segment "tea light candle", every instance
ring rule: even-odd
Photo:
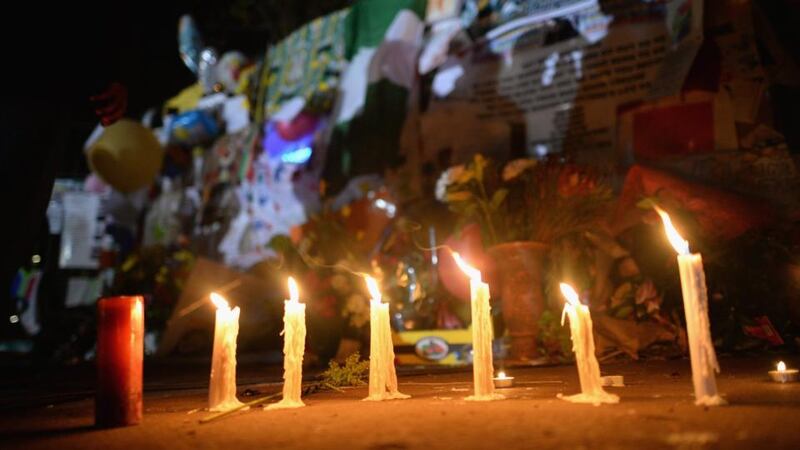
[[[601,376],[601,382],[603,387],[625,387],[624,380],[624,376],[620,375],[612,375],[608,376]]]
[[[134,425],[140,423],[142,416],[142,379],[144,320],[143,296],[120,296],[100,299],[97,304],[98,319],[97,328],[97,351],[96,355],[97,373],[97,381],[95,405],[95,421],[98,426],[107,427]]]
[[[215,327],[209,388],[209,411],[218,412],[239,408],[242,404],[236,397],[236,350],[239,327],[240,307],[230,308],[229,304],[225,298],[213,291],[209,296],[212,303],[216,306]]]
[[[514,381],[514,377],[508,377],[504,371],[499,371],[498,376],[493,379],[496,388],[508,388],[513,387]]]
[[[798,369],[787,369],[785,363],[781,360],[777,365],[776,370],[769,371],[769,375],[774,382],[784,383],[791,382],[796,382],[798,379]]]

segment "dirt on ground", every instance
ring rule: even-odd
[[[506,396],[506,400],[476,403],[464,400],[471,392],[471,370],[400,376],[400,389],[412,399],[381,402],[362,402],[367,392],[365,387],[315,393],[305,398],[306,408],[265,412],[260,406],[200,425],[199,420],[211,414],[203,411],[208,397],[202,381],[207,377],[204,367],[194,367],[190,373],[160,383],[151,376],[146,387],[144,421],[138,426],[103,430],[93,428],[93,404],[90,391],[76,391],[70,396],[52,396],[53,402],[26,402],[7,384],[2,391],[17,404],[6,404],[0,412],[0,447],[35,449],[270,449],[360,449],[383,450],[418,449],[679,449],[800,449],[800,383],[778,384],[770,382],[766,374],[774,365],[770,359],[721,359],[723,371],[718,377],[719,389],[730,405],[710,408],[694,406],[689,360],[632,362],[601,366],[605,375],[623,375],[626,386],[607,389],[621,397],[620,404],[599,406],[572,404],[555,397],[580,391],[575,366],[511,368],[506,371],[516,378],[514,388],[499,390]],[[247,392],[262,395],[280,390],[280,383],[255,383],[252,370],[240,383],[240,394]]]

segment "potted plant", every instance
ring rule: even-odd
[[[545,308],[543,280],[548,252],[552,245],[567,236],[586,231],[595,226],[611,198],[611,191],[597,174],[587,168],[554,160],[517,159],[501,166],[477,154],[469,164],[453,167],[444,172],[437,185],[437,196],[459,215],[459,224],[476,223],[480,226],[483,242],[494,262],[500,288],[503,316],[509,333],[511,346],[510,359],[522,362],[533,360],[538,356],[536,340],[540,318]]]

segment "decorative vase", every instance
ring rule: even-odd
[[[494,261],[496,276],[499,283],[503,317],[510,337],[510,359],[519,362],[531,361],[537,359],[537,339],[539,327],[539,321],[544,310],[545,304],[542,282],[545,262],[549,245],[532,241],[517,241],[492,246],[488,251]]]

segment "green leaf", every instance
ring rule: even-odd
[[[293,245],[290,238],[285,235],[276,235],[271,239],[267,245],[269,247],[280,253],[285,252],[293,248]]]
[[[634,308],[628,304],[617,309],[616,310],[613,315],[617,318],[624,319],[628,318],[634,312]]]
[[[474,157],[474,163],[473,163],[475,170],[475,177],[479,183],[483,183],[483,175],[484,169],[488,163],[486,159],[478,152]]]
[[[445,200],[449,203],[454,202],[466,201],[472,198],[472,194],[468,191],[456,191],[458,192],[447,193]]]
[[[475,178],[475,174],[471,167],[467,167],[454,179],[452,184],[465,184],[474,178]]]
[[[653,209],[653,208],[658,205],[653,197],[645,197],[636,203],[636,207],[640,209]]]
[[[471,203],[463,209],[463,215],[468,218],[469,218],[473,217],[477,215],[479,210],[479,205],[476,203]]]
[[[496,191],[492,196],[490,206],[492,210],[497,210],[502,203],[508,195],[508,189],[502,188]]]
[[[323,382],[335,387],[346,386],[356,386],[364,384],[364,380],[367,378],[369,370],[369,360],[361,361],[359,353],[357,352],[347,357],[343,365],[340,365],[333,361],[331,361],[327,370],[323,372]]]

